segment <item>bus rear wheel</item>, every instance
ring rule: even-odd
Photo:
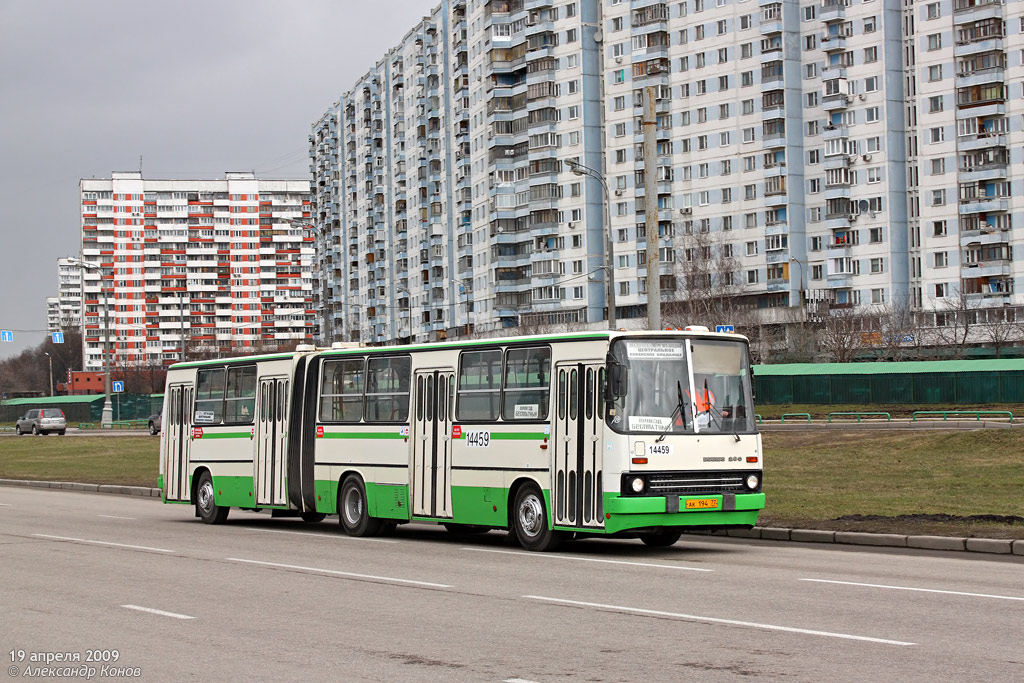
[[[563,539],[562,534],[551,529],[548,524],[546,510],[543,497],[539,489],[534,484],[526,484],[517,492],[513,509],[513,525],[517,539],[524,549],[534,551],[546,551],[555,550],[561,543]]]
[[[218,506],[215,502],[214,490],[210,473],[205,471],[201,476],[197,487],[195,504],[198,515],[205,524],[221,524],[227,519],[230,507]]]
[[[680,529],[663,528],[654,532],[640,533],[639,536],[642,542],[647,545],[653,547],[669,547],[676,543],[679,539],[682,533]]]
[[[322,521],[326,518],[326,513],[307,512],[303,512],[300,516],[303,521],[307,523],[318,523]]]
[[[345,479],[339,491],[338,509],[341,526],[348,535],[357,537],[374,536],[379,535],[384,526],[383,520],[370,517],[363,483],[359,477],[352,475]]]

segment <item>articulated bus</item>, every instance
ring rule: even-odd
[[[441,523],[456,534],[507,528],[526,550],[548,550],[574,535],[632,535],[653,546],[673,545],[684,530],[752,527],[764,506],[761,439],[755,424],[747,340],[740,335],[711,333],[702,328],[692,331],[575,333],[390,347],[338,346],[326,350],[303,346],[291,353],[174,364],[168,372],[160,447],[160,482],[164,502],[195,505],[195,515],[208,524],[224,523],[230,509],[269,510],[273,516],[299,516],[311,523],[337,513],[344,532],[357,536],[384,534],[407,522]]]

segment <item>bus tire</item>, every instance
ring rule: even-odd
[[[559,546],[562,540],[562,534],[549,528],[543,495],[535,484],[526,484],[518,490],[513,508],[513,525],[517,539],[522,547],[527,550],[540,552],[554,550]]]
[[[308,512],[304,512],[299,515],[303,521],[307,523],[318,523],[323,521],[326,517],[326,513]]]
[[[214,488],[212,484],[212,478],[209,472],[204,472],[201,476],[197,486],[195,503],[197,514],[205,524],[221,524],[225,522],[228,516],[230,507],[218,506],[215,502]]]
[[[639,536],[642,542],[647,545],[653,547],[669,547],[676,543],[680,538],[682,531],[678,529],[668,528],[663,528],[654,532],[639,533]]]
[[[348,535],[356,537],[376,536],[382,531],[383,521],[369,516],[368,507],[364,486],[360,478],[351,474],[343,482],[338,495],[338,509],[341,526]]]

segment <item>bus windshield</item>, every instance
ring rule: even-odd
[[[749,433],[754,431],[750,370],[746,344],[741,341],[702,339],[683,340],[655,339],[625,339],[616,341],[611,351],[612,361],[625,369],[625,393],[614,400],[608,415],[608,423],[615,431],[633,433]]]

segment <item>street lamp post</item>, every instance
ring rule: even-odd
[[[113,410],[110,398],[111,394],[110,349],[109,303],[107,295],[104,289],[101,276],[100,287],[103,296],[104,340],[103,362],[105,378],[105,399],[101,416],[101,424],[109,427],[113,420]],[[88,270],[95,270],[100,272],[102,277],[102,267],[96,264],[75,259],[69,261],[69,265],[76,266]]]
[[[44,351],[44,355],[48,358],[49,368],[49,396],[52,397],[54,396],[53,380],[52,361],[52,357],[50,353]]]
[[[608,328],[614,330],[617,326],[615,306],[614,277],[614,255],[610,221],[610,192],[605,178],[600,172],[571,159],[566,162],[573,175],[580,176],[588,176],[599,181],[604,196],[603,237],[606,263],[605,272],[606,305],[608,312]]]

